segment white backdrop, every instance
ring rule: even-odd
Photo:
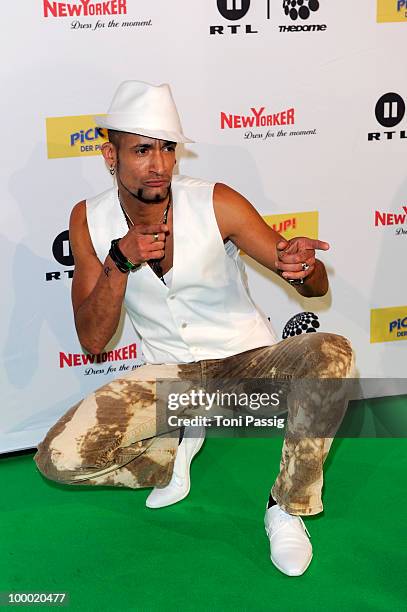
[[[273,274],[248,261],[248,274],[254,298],[270,318],[279,338],[290,317],[308,310],[319,316],[320,329],[349,336],[356,350],[360,376],[406,378],[407,305],[405,282],[407,227],[407,117],[403,112],[407,91],[404,66],[407,9],[395,0],[303,0],[300,16],[285,13],[283,0],[167,0],[64,1],[22,0],[2,6],[4,33],[2,40],[2,164],[3,204],[1,208],[2,315],[0,328],[2,409],[0,427],[0,452],[34,447],[52,424],[86,393],[110,380],[119,370],[140,363],[139,342],[127,321],[111,345],[121,350],[110,355],[111,362],[86,364],[75,332],[70,301],[72,263],[66,233],[70,210],[76,202],[109,188],[112,180],[95,148],[103,141],[95,136],[91,115],[106,112],[118,83],[129,78],[171,85],[186,134],[197,142],[178,151],[180,173],[227,183],[242,193],[277,227],[282,217],[293,221],[297,236],[319,223],[318,236],[331,244],[331,250],[320,254],[330,274],[331,292],[321,299],[304,299]],[[294,124],[249,127],[261,108],[272,124],[294,116]]]

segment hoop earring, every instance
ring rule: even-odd
[[[115,167],[112,165],[109,169],[110,174],[113,176],[115,175]]]

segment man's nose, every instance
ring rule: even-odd
[[[157,174],[163,174],[165,166],[164,163],[164,157],[162,151],[154,151],[152,156],[151,158],[151,162],[150,171],[151,171]]]

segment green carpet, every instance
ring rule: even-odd
[[[264,508],[269,489],[277,473],[282,439],[208,439],[192,465],[192,490],[187,500],[166,509],[148,510],[143,504],[149,490],[61,485],[47,480],[38,472],[31,454],[0,459],[2,489],[1,526],[0,591],[70,592],[69,610],[286,610],[406,610],[406,566],[405,491],[407,460],[405,439],[336,439],[325,466],[324,514],[304,519],[313,539],[314,559],[302,577],[287,577],[274,568],[269,558],[269,544],[263,528]]]

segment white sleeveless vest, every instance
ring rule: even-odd
[[[224,245],[217,223],[213,207],[213,193],[214,183],[182,176],[174,176],[172,181],[173,201],[173,263],[170,287],[164,285],[146,262],[135,272],[129,273],[124,305],[131,320],[142,341],[143,354],[147,363],[185,363],[207,359],[223,358],[255,348],[275,344],[278,340],[268,319],[255,304],[249,293],[244,266],[236,246],[230,240]],[[87,219],[91,240],[100,261],[104,262],[110,248],[110,240],[126,235],[128,228],[118,201],[116,188],[112,188],[86,201]]]

